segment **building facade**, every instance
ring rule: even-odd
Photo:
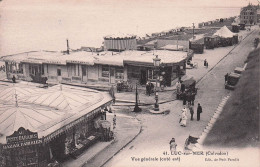
[[[257,22],[257,9],[260,7],[249,4],[248,6],[241,8],[240,15],[240,23],[243,23],[247,25],[255,25]]]
[[[109,84],[108,85],[123,81],[144,84],[149,80],[155,80],[155,75],[153,63],[153,59],[157,54],[162,60],[161,71],[168,86],[172,85],[172,81],[178,77],[185,74],[186,70],[186,61],[188,58],[193,56],[193,52],[173,51],[158,50],[149,52],[141,51],[135,51],[115,52],[109,51],[96,54],[89,52],[77,52],[65,55],[58,53],[41,52],[25,53],[3,57],[1,60],[5,61],[6,73],[8,79],[10,79],[14,76],[19,80],[38,82],[42,83],[46,82],[55,84],[60,83],[77,83],[92,84],[92,83]]]
[[[112,104],[112,97],[107,93],[83,88],[68,86],[64,86],[57,85],[43,90],[40,88],[18,84],[15,87],[11,85],[1,87],[0,96],[3,97],[0,101],[0,112],[1,116],[0,129],[0,166],[7,167],[45,167],[56,161],[61,162],[65,161],[69,157],[78,155],[94,143],[100,141],[109,141],[112,137],[110,128],[111,124],[106,119],[103,109]],[[14,103],[9,98],[14,96],[18,97]],[[29,90],[35,90],[30,92]]]

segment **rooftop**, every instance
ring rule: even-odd
[[[97,108],[98,108],[112,100],[109,94],[104,92],[99,92],[91,89],[69,86],[62,86],[62,91],[60,85],[51,87],[47,89],[33,87],[33,89],[40,89],[43,91],[38,91],[28,92],[28,90],[32,89],[32,86],[28,86],[19,84],[16,84],[15,89],[20,90],[16,92],[16,93],[20,92],[22,98],[16,98],[19,100],[11,100],[7,102],[3,100],[0,100],[0,143],[6,143],[5,137],[10,135],[20,127],[24,127],[25,129],[29,129],[34,132],[38,132],[39,137],[47,136],[59,129],[64,127],[72,122],[73,122]],[[12,84],[4,87],[7,89],[14,89]],[[15,91],[12,91],[13,95],[11,97],[15,96]]]
[[[83,51],[77,52],[72,52],[69,54],[65,54],[58,52],[38,51],[40,52],[30,52],[12,55],[2,57],[0,60],[10,62],[18,62],[18,63],[22,62],[42,64],[57,64],[66,65],[67,63],[82,64],[94,65],[95,64],[103,64],[119,66],[124,66],[125,61],[141,62],[145,62],[152,63],[153,59],[157,54],[161,58],[163,63],[177,63],[183,60],[187,57],[187,52],[179,51],[158,50],[152,51],[139,51],[134,50],[130,51],[117,52],[109,51],[105,51],[97,53],[87,52]]]

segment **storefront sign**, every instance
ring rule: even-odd
[[[84,61],[70,60],[65,61],[68,63],[81,64],[93,65],[95,64],[90,62]]]
[[[28,129],[26,130],[22,127],[17,130],[19,131],[15,131],[12,135],[6,137],[7,144],[13,143],[16,142],[21,142],[25,141],[30,140],[38,139],[38,133],[36,132],[32,132],[29,130]]]
[[[39,139],[35,140],[28,141],[17,143],[11,144],[7,144],[3,145],[3,149],[8,149],[21,147],[26,146],[33,145],[42,144],[43,143],[42,139]]]

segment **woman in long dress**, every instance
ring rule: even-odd
[[[186,127],[188,117],[187,119],[187,110],[185,107],[183,110],[182,108],[181,120],[180,125]]]
[[[175,138],[172,138],[170,142],[170,150],[172,155],[175,154],[177,145],[175,141]]]

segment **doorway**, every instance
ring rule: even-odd
[[[146,70],[141,70],[140,83],[141,85],[145,85],[147,81],[147,75]]]
[[[115,83],[115,69],[116,68],[112,67],[110,69],[110,83]]]

